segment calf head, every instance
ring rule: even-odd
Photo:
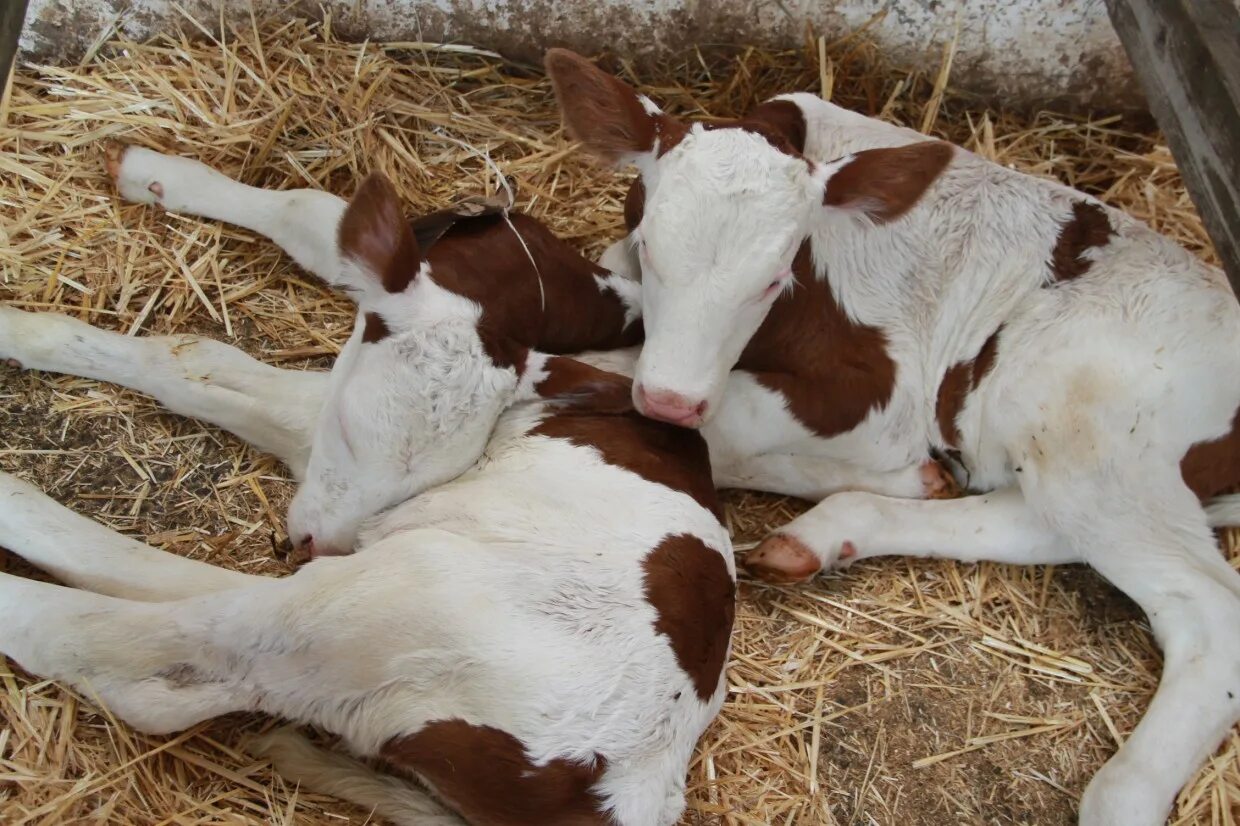
[[[723,392],[728,374],[776,301],[794,283],[793,260],[809,233],[831,212],[851,215],[863,227],[896,219],[909,209],[951,159],[952,147],[936,141],[861,152],[824,164],[804,157],[805,121],[795,103],[777,100],[761,105],[745,119],[720,123],[686,123],[662,113],[654,103],[570,50],[552,49],[545,60],[567,128],[592,154],[613,165],[634,165],[641,174],[626,209],[641,270],[646,341],[636,368],[634,402],[645,415],[688,426],[699,426],[710,417]]]
[[[440,285],[404,214],[399,197],[387,180],[374,174],[363,183],[343,214],[337,233],[342,269],[339,280],[358,303],[357,321],[331,372],[327,396],[317,423],[306,474],[287,515],[291,543],[315,556],[349,553],[365,520],[467,471],[482,454],[499,417],[509,406],[522,401],[552,399],[561,407],[616,413],[630,407],[629,379],[566,358],[533,351],[495,323],[485,324],[481,305]]]
[[[517,366],[496,364],[484,350],[477,326],[481,311],[476,304],[436,285],[391,183],[375,174],[364,182],[348,206],[337,231],[345,284],[358,303],[358,321],[331,371],[328,396],[318,420],[306,477],[288,511],[288,536],[296,546],[309,546],[312,556],[350,552],[364,519],[461,474],[478,459],[501,412],[515,399],[519,382]]]

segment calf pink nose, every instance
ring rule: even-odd
[[[697,427],[702,423],[707,407],[706,400],[693,400],[672,391],[662,390],[650,390],[639,386],[637,396],[637,405],[641,413],[650,418],[686,427]]]

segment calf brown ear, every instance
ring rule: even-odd
[[[772,132],[782,136],[788,141],[788,145],[800,153],[804,153],[807,130],[806,122],[800,106],[789,100],[770,100],[760,104],[748,113],[741,123],[755,123],[763,125]]]
[[[944,141],[916,142],[903,147],[862,150],[827,179],[823,204],[833,207],[863,212],[878,224],[895,220],[911,209],[948,165],[954,155],[954,147]]]
[[[391,293],[403,292],[416,276],[421,262],[421,255],[412,230],[404,216],[400,198],[389,181],[380,173],[372,173],[361,185],[346,209],[338,229],[338,246],[342,257],[352,260],[379,281],[385,291]]]
[[[652,151],[657,133],[657,117],[647,111],[635,90],[626,83],[599,69],[587,59],[567,49],[555,48],[547,51],[544,62],[569,133],[584,144],[590,152],[609,163],[618,164],[635,155]]]

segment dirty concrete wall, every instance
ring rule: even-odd
[[[1140,107],[1141,97],[1102,0],[359,0],[306,2],[306,11],[317,15],[320,7],[330,10],[336,29],[357,37],[390,40],[424,40],[462,42],[494,49],[516,59],[534,59],[548,45],[566,45],[588,53],[607,51],[639,60],[682,52],[690,44],[793,45],[803,43],[807,25],[833,39],[863,27],[897,65],[934,72],[942,61],[943,43],[958,38],[952,85],[1013,105],[1031,105],[1051,101],[1070,107],[1112,109]],[[188,23],[170,0],[31,0],[21,47],[27,58],[63,59],[79,55],[114,27],[135,39]],[[247,22],[251,0],[181,0],[180,7],[213,28],[221,17]],[[290,9],[287,0],[252,0],[257,9]]]

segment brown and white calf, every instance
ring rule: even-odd
[[[646,341],[635,371],[635,403],[649,416],[705,429],[718,475],[735,465],[768,470],[754,485],[811,494],[806,457],[816,457],[822,479],[867,491],[830,496],[748,556],[747,566],[760,576],[790,582],[870,555],[905,554],[1020,563],[1087,562],[1142,606],[1165,653],[1163,682],[1144,719],[1084,792],[1079,819],[1088,826],[1161,824],[1181,787],[1240,716],[1240,577],[1222,557],[1209,527],[1237,521],[1236,499],[1210,500],[1240,480],[1240,309],[1222,274],[1139,222],[1067,187],[1005,169],[958,148],[842,109],[807,93],[778,96],[739,121],[689,123],[663,114],[654,103],[573,53],[555,49],[546,60],[568,128],[597,157],[641,171],[626,204],[630,233],[603,260],[641,276]],[[950,501],[908,501],[889,475],[916,469],[930,450],[950,455],[969,488],[987,493]]]
[[[636,334],[624,290],[531,219],[512,214],[407,224],[391,185],[372,176],[349,204],[319,191],[267,192],[243,186],[195,162],[133,148],[111,159],[123,195],[246,225],[273,238],[313,273],[352,292],[359,304],[358,323],[329,375],[275,369],[219,342],[191,337],[131,339],[69,318],[0,307],[0,356],[25,366],[110,380],[152,394],[172,410],[213,422],[282,457],[300,481],[289,530],[321,555],[357,547],[357,554],[318,558],[283,580],[246,575],[158,551],[69,512],[23,481],[0,473],[0,543],[75,588],[0,575],[0,650],[32,671],[89,691],[137,729],[162,734],[232,711],[257,710],[334,731],[356,756],[381,758],[388,775],[284,731],[261,744],[283,774],[410,824],[672,824],[684,808],[685,774],[694,745],[723,702],[734,593],[734,569],[727,532],[717,518],[707,449],[701,435],[633,413],[629,380],[547,352],[623,344]]]

